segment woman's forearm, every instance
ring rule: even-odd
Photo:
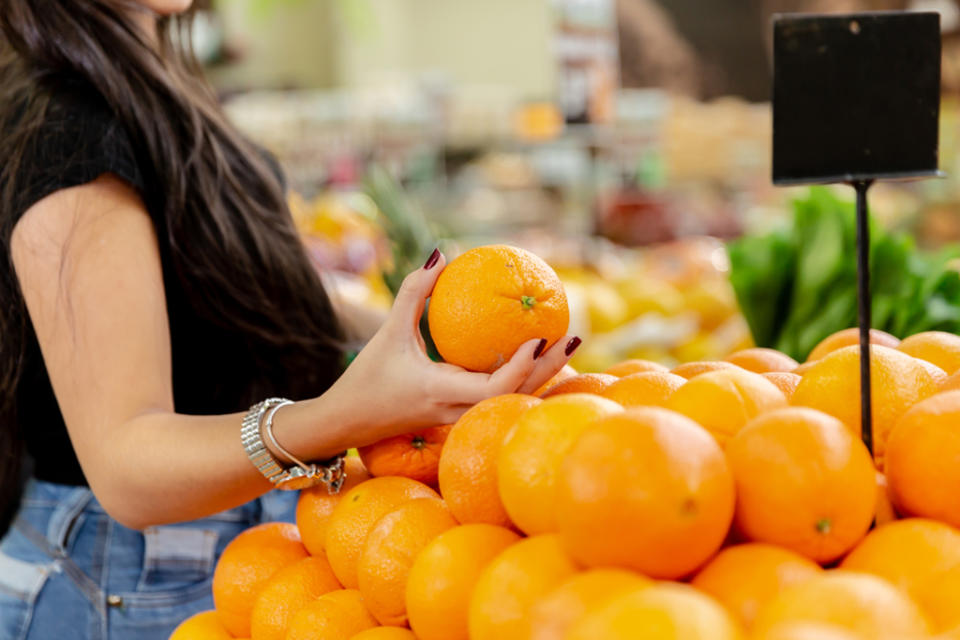
[[[192,416],[160,411],[141,414],[112,430],[114,436],[103,443],[94,465],[99,468],[86,472],[93,490],[109,513],[126,526],[139,529],[149,526],[194,519],[240,505],[269,491],[273,487],[251,463],[241,444],[240,430],[243,413],[211,416]],[[339,408],[337,400],[331,395],[283,407],[277,412],[274,421],[274,434],[281,445],[302,459],[319,460],[334,456],[350,446],[351,417]]]

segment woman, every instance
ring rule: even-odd
[[[7,0],[0,18],[4,36],[0,73],[0,158],[0,429],[7,493],[17,475],[15,444],[21,437],[36,464],[12,527],[0,544],[0,638],[165,638],[177,622],[211,605],[209,579],[217,555],[232,535],[272,515],[263,499],[280,470],[297,470],[292,455],[330,473],[343,450],[430,425],[453,422],[469,405],[494,394],[532,391],[558,371],[580,340],[570,337],[543,353],[536,339],[522,345],[511,360],[491,376],[429,361],[415,326],[444,262],[439,251],[407,278],[385,323],[344,373],[340,368],[342,333],[331,304],[301,247],[285,205],[281,180],[270,161],[230,128],[189,58],[179,55],[174,31],[191,0]],[[298,401],[262,406],[273,395]]]

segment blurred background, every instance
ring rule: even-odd
[[[572,331],[589,338],[573,365],[594,371],[630,356],[673,362],[717,357],[752,344],[776,346],[802,359],[810,341],[855,322],[851,240],[844,223],[829,232],[839,239],[814,287],[796,285],[811,273],[800,268],[806,254],[821,251],[823,229],[848,218],[852,190],[779,189],[771,186],[770,22],[776,12],[841,12],[894,9],[940,11],[943,39],[940,165],[946,179],[878,185],[871,191],[871,206],[878,228],[874,259],[880,300],[875,301],[876,326],[901,334],[931,328],[960,330],[960,292],[954,243],[960,239],[960,186],[957,137],[960,120],[960,7],[952,0],[216,0],[204,4],[192,41],[235,124],[278,157],[288,173],[293,212],[316,261],[333,286],[372,309],[386,309],[399,277],[439,243],[450,256],[477,243],[508,242],[529,248],[549,261],[565,281],[573,310]],[[808,327],[806,338],[784,337],[790,326]],[[824,300],[837,301],[819,326]]]

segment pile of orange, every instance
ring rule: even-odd
[[[731,355],[725,362],[683,364],[672,372],[652,363],[629,361],[602,374],[568,376],[534,395],[510,394],[482,400],[450,427],[374,445],[359,458],[348,459],[348,485],[335,497],[317,488],[301,493],[296,526],[276,523],[252,528],[231,542],[219,562],[213,584],[216,609],[185,621],[172,640],[235,638],[303,640],[485,640],[754,639],[759,640],[960,638],[960,393],[946,377],[960,369],[960,337],[924,333],[902,342],[877,331],[871,353],[875,449],[873,457],[860,439],[858,349],[844,331],[825,340],[804,365],[769,350],[753,349]],[[544,292],[519,278],[518,285],[542,298]]]

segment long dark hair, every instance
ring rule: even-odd
[[[18,172],[32,136],[40,132],[58,82],[64,77],[82,81],[100,93],[131,141],[148,193],[142,194],[155,219],[165,264],[165,277],[176,277],[186,301],[205,322],[240,339],[262,376],[245,381],[244,398],[280,391],[294,398],[320,393],[339,375],[342,337],[326,293],[303,248],[287,210],[282,184],[265,157],[228,124],[188,47],[189,15],[158,20],[159,46],[151,45],[129,16],[143,8],[128,0],[5,0],[0,19],[5,42],[0,42],[0,225],[0,385],[0,494],[14,485],[17,463],[15,399],[27,341],[32,334],[9,255]]]

